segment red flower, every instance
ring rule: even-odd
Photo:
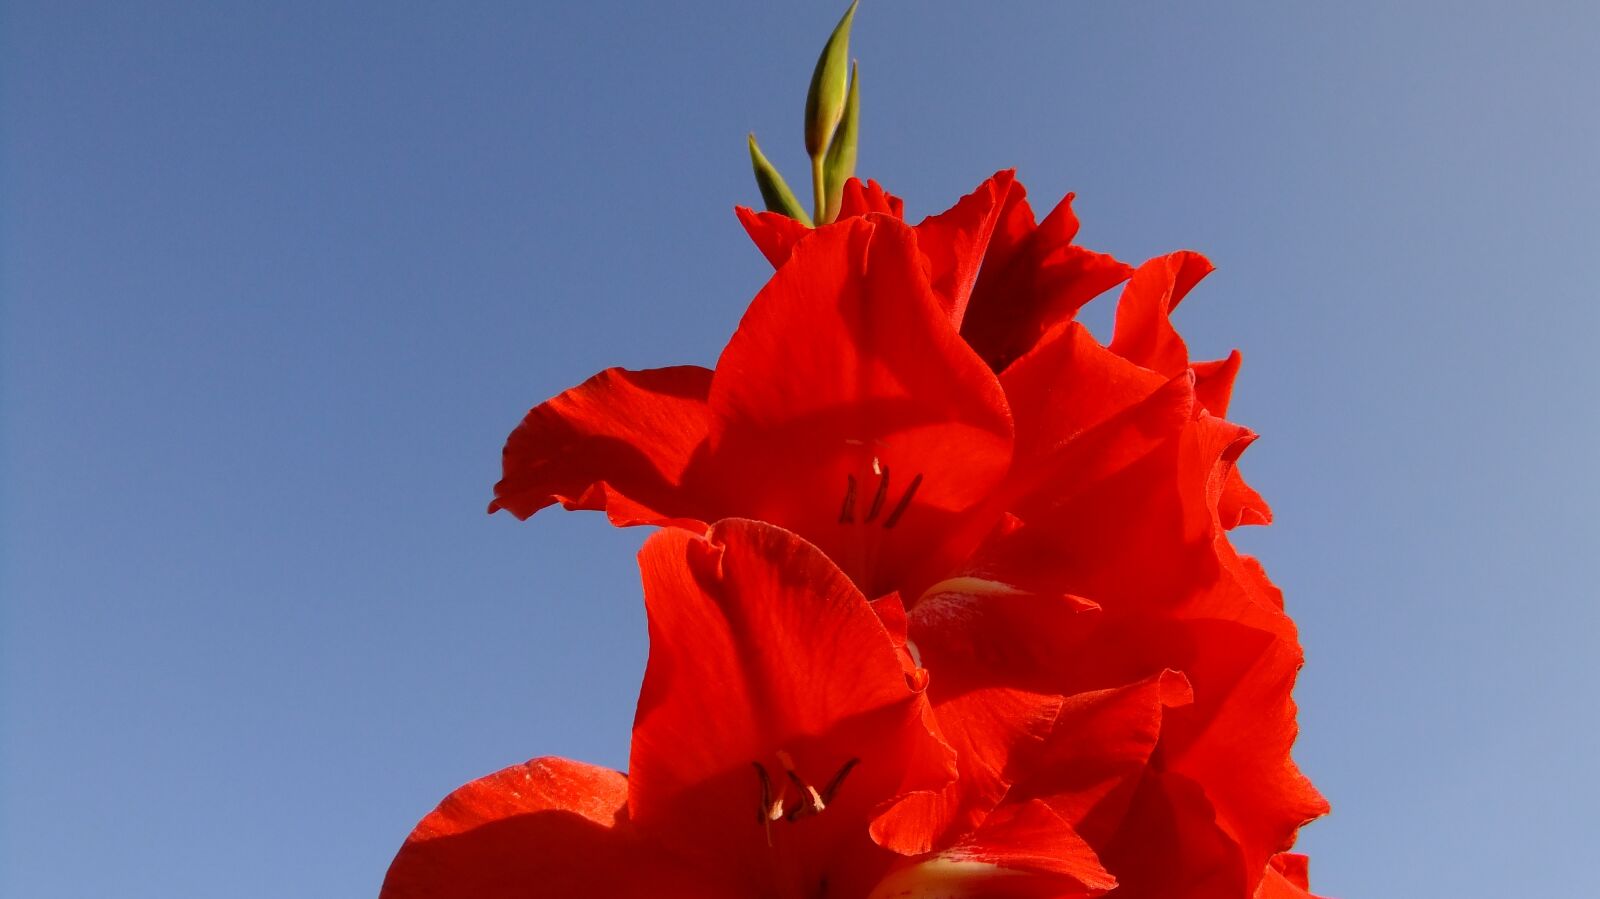
[[[1037,226],[1019,187],[1003,172],[948,211],[912,228],[899,221],[899,203],[872,183],[847,188],[841,223],[811,231],[778,216],[740,213],[778,273],[752,304],[713,372],[690,367],[634,372],[613,369],[533,410],[510,439],[494,505],[524,517],[552,503],[605,510],[615,523],[704,526],[726,517],[759,518],[793,531],[818,546],[870,596],[904,595],[908,644],[930,676],[928,697],[961,774],[954,787],[904,802],[879,823],[919,814],[942,841],[975,829],[992,813],[1041,800],[1084,834],[1121,882],[1118,897],[1247,897],[1275,882],[1268,861],[1292,844],[1295,830],[1327,807],[1288,759],[1296,728],[1290,690],[1302,659],[1293,625],[1258,564],[1233,552],[1226,529],[1270,520],[1266,505],[1240,479],[1234,462],[1255,435],[1223,420],[1239,357],[1194,365],[1167,315],[1211,266],[1189,252],[1152,260],[1133,273],[1119,303],[1115,337],[1107,348],[1071,319],[1084,302],[1128,276],[1127,266],[1070,244],[1078,226],[1066,201]]]
[[[913,231],[894,219],[855,219],[818,230],[795,248],[794,257],[756,297],[713,372],[687,367],[635,372],[612,369],[532,411],[506,444],[505,472],[491,509],[505,508],[522,518],[558,500],[569,508],[603,508],[617,524],[709,523],[727,517],[753,518],[786,527],[821,547],[870,595],[884,594],[949,572],[981,537],[987,525],[975,518],[1011,471],[1013,424],[1001,383],[960,338],[934,296]]]
[[[1097,895],[1114,884],[1086,844],[1042,802],[1018,803],[991,814],[973,830],[945,837],[915,812],[920,800],[955,782],[954,755],[938,734],[925,696],[907,683],[900,648],[865,598],[825,556],[793,535],[762,523],[728,520],[703,537],[672,529],[653,535],[641,553],[652,650],[638,707],[629,776],[560,759],[540,759],[502,771],[457,790],[417,827],[393,863],[382,890],[384,899],[473,896],[632,897],[844,899],[961,895],[1056,897]]]

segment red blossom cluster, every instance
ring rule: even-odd
[[[1131,266],[1073,244],[1078,225],[1068,198],[1037,223],[1020,184],[1002,171],[946,212],[908,226],[899,201],[872,182],[849,181],[835,222],[814,229],[778,213],[738,213],[776,273],[754,299],[714,368],[610,369],[533,409],[509,439],[493,506],[523,519],[552,504],[604,511],[615,525],[658,525],[640,553],[651,642],[627,774],[545,757],[463,786],[418,825],[389,870],[382,897],[800,899],[1113,896],[1117,899],[1287,899],[1308,896],[1305,857],[1288,853],[1298,829],[1327,806],[1289,758],[1297,726],[1291,692],[1303,655],[1280,594],[1254,559],[1234,551],[1228,530],[1270,521],[1268,506],[1242,479],[1235,463],[1255,434],[1225,418],[1239,357],[1194,363],[1168,315],[1212,266],[1188,251]],[[1123,283],[1109,346],[1074,319],[1080,306]]]

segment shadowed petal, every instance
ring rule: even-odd
[[[1068,196],[1037,226],[1021,183],[1014,183],[1004,204],[962,323],[962,335],[995,371],[1001,371],[1026,352],[1049,330],[1072,319],[1085,303],[1127,279],[1132,268],[1114,258],[1071,244],[1078,230],[1078,221],[1071,208],[1072,194]]]
[[[1166,710],[1190,704],[1193,695],[1186,678],[1177,672],[1168,670],[1128,686],[1077,693],[1065,698],[1051,734],[1010,795],[1007,801],[1044,800],[1094,845],[1104,845],[1120,828],[1158,742]]]

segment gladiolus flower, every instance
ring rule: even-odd
[[[1259,564],[1233,551],[1226,530],[1271,519],[1265,503],[1239,477],[1236,460],[1255,435],[1224,420],[1239,357],[1194,364],[1167,316],[1211,266],[1196,253],[1166,255],[1135,269],[1071,243],[1078,228],[1067,200],[1036,225],[1019,184],[1003,171],[947,212],[907,226],[898,201],[871,182],[846,185],[839,223],[813,230],[780,215],[740,213],[776,273],[752,304],[714,369],[610,370],[532,410],[509,440],[494,504],[524,518],[551,504],[604,510],[614,523],[704,528],[724,518],[761,519],[793,532],[822,550],[904,634],[910,676],[927,678],[927,698],[960,776],[875,818],[876,833],[894,849],[897,821],[914,817],[946,843],[1038,801],[1082,834],[1120,881],[1117,897],[1244,897],[1295,882],[1276,867],[1299,826],[1327,808],[1289,759],[1296,713],[1289,695],[1302,658],[1293,626]],[[1113,338],[1105,347],[1073,318],[1086,301],[1125,280]]]

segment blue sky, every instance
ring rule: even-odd
[[[525,524],[483,514],[505,435],[528,406],[606,366],[711,361],[768,271],[730,212],[756,200],[742,141],[753,128],[776,163],[803,182],[799,111],[810,66],[842,3],[104,3],[6,3],[0,13],[0,691],[0,894],[15,898],[370,896],[409,826],[458,783],[537,754],[621,765],[646,646],[633,555],[642,533],[610,531],[597,516],[547,514]],[[1015,165],[1037,199],[1076,190],[1085,243],[1131,260],[1189,246],[1220,266],[1179,315],[1199,356],[1245,353],[1233,416],[1263,433],[1244,461],[1279,521],[1240,537],[1285,589],[1307,645],[1299,758],[1336,807],[1303,835],[1319,892],[1340,896],[1600,895],[1590,838],[1596,802],[1597,500],[1596,260],[1600,258],[1600,8],[1588,3],[977,3],[865,0],[854,36],[864,82],[862,172],[891,184],[917,216],[941,209],[996,169]]]

